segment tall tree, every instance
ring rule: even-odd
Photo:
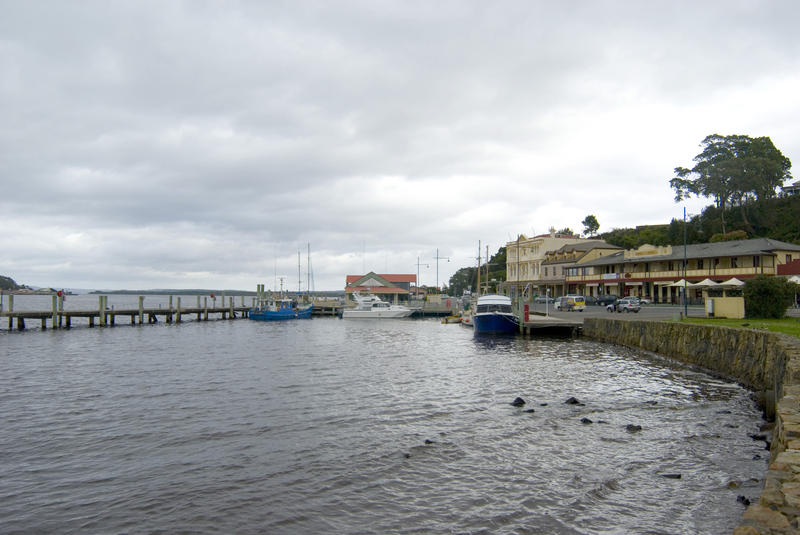
[[[587,215],[585,219],[581,223],[584,227],[584,233],[590,236],[594,236],[599,229],[600,225],[597,219],[594,215]]]
[[[695,166],[690,169],[679,167],[675,168],[675,177],[670,180],[670,185],[676,191],[675,202],[694,195],[713,198],[721,214],[723,234],[726,232],[724,216],[725,209],[730,205],[739,204],[745,226],[750,226],[744,205],[748,199],[764,199],[773,197],[778,186],[791,177],[791,162],[774,145],[768,137],[751,138],[745,135],[734,135],[724,136],[714,134],[706,137],[701,144],[704,150],[693,159]]]

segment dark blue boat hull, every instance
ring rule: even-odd
[[[300,309],[296,310],[292,309],[282,309],[274,311],[266,310],[259,310],[251,309],[249,312],[248,317],[253,320],[262,321],[277,321],[295,319],[310,319],[313,311],[313,305],[304,309]]]
[[[514,315],[494,313],[485,313],[481,314],[475,314],[473,317],[474,330],[476,335],[489,335],[514,334],[518,332],[519,328],[518,323]]]

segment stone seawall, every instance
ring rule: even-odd
[[[593,339],[646,350],[702,367],[715,374],[739,382],[757,393],[768,416],[776,418],[771,449],[771,462],[765,478],[765,486],[758,503],[751,504],[744,513],[741,525],[734,530],[734,535],[763,535],[800,533],[800,339],[772,332],[670,322],[621,320],[600,318],[584,318],[583,334]]]

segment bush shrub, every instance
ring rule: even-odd
[[[759,275],[746,282],[743,291],[745,302],[745,312],[747,318],[780,318],[784,317],[787,307],[791,305],[794,295],[794,285],[781,277]]]

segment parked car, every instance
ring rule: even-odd
[[[646,297],[640,297],[639,299],[639,303],[642,305],[648,305],[652,303],[650,299]]]
[[[638,313],[641,308],[637,298],[625,298],[615,301],[617,302],[606,307],[607,311],[612,312],[616,311],[616,312],[620,313],[624,312],[627,313],[631,312]]]
[[[561,311],[583,311],[585,308],[585,300],[583,296],[579,295],[568,295],[557,298],[554,304],[554,309]]]
[[[548,296],[541,295],[534,298],[534,302],[537,303],[553,303],[555,300],[555,298]]]
[[[618,298],[618,296],[611,294],[604,294],[597,297],[597,305],[606,306],[612,304],[616,302]]]
[[[584,296],[585,302],[587,306],[591,306],[599,304],[597,298],[593,296]]]

